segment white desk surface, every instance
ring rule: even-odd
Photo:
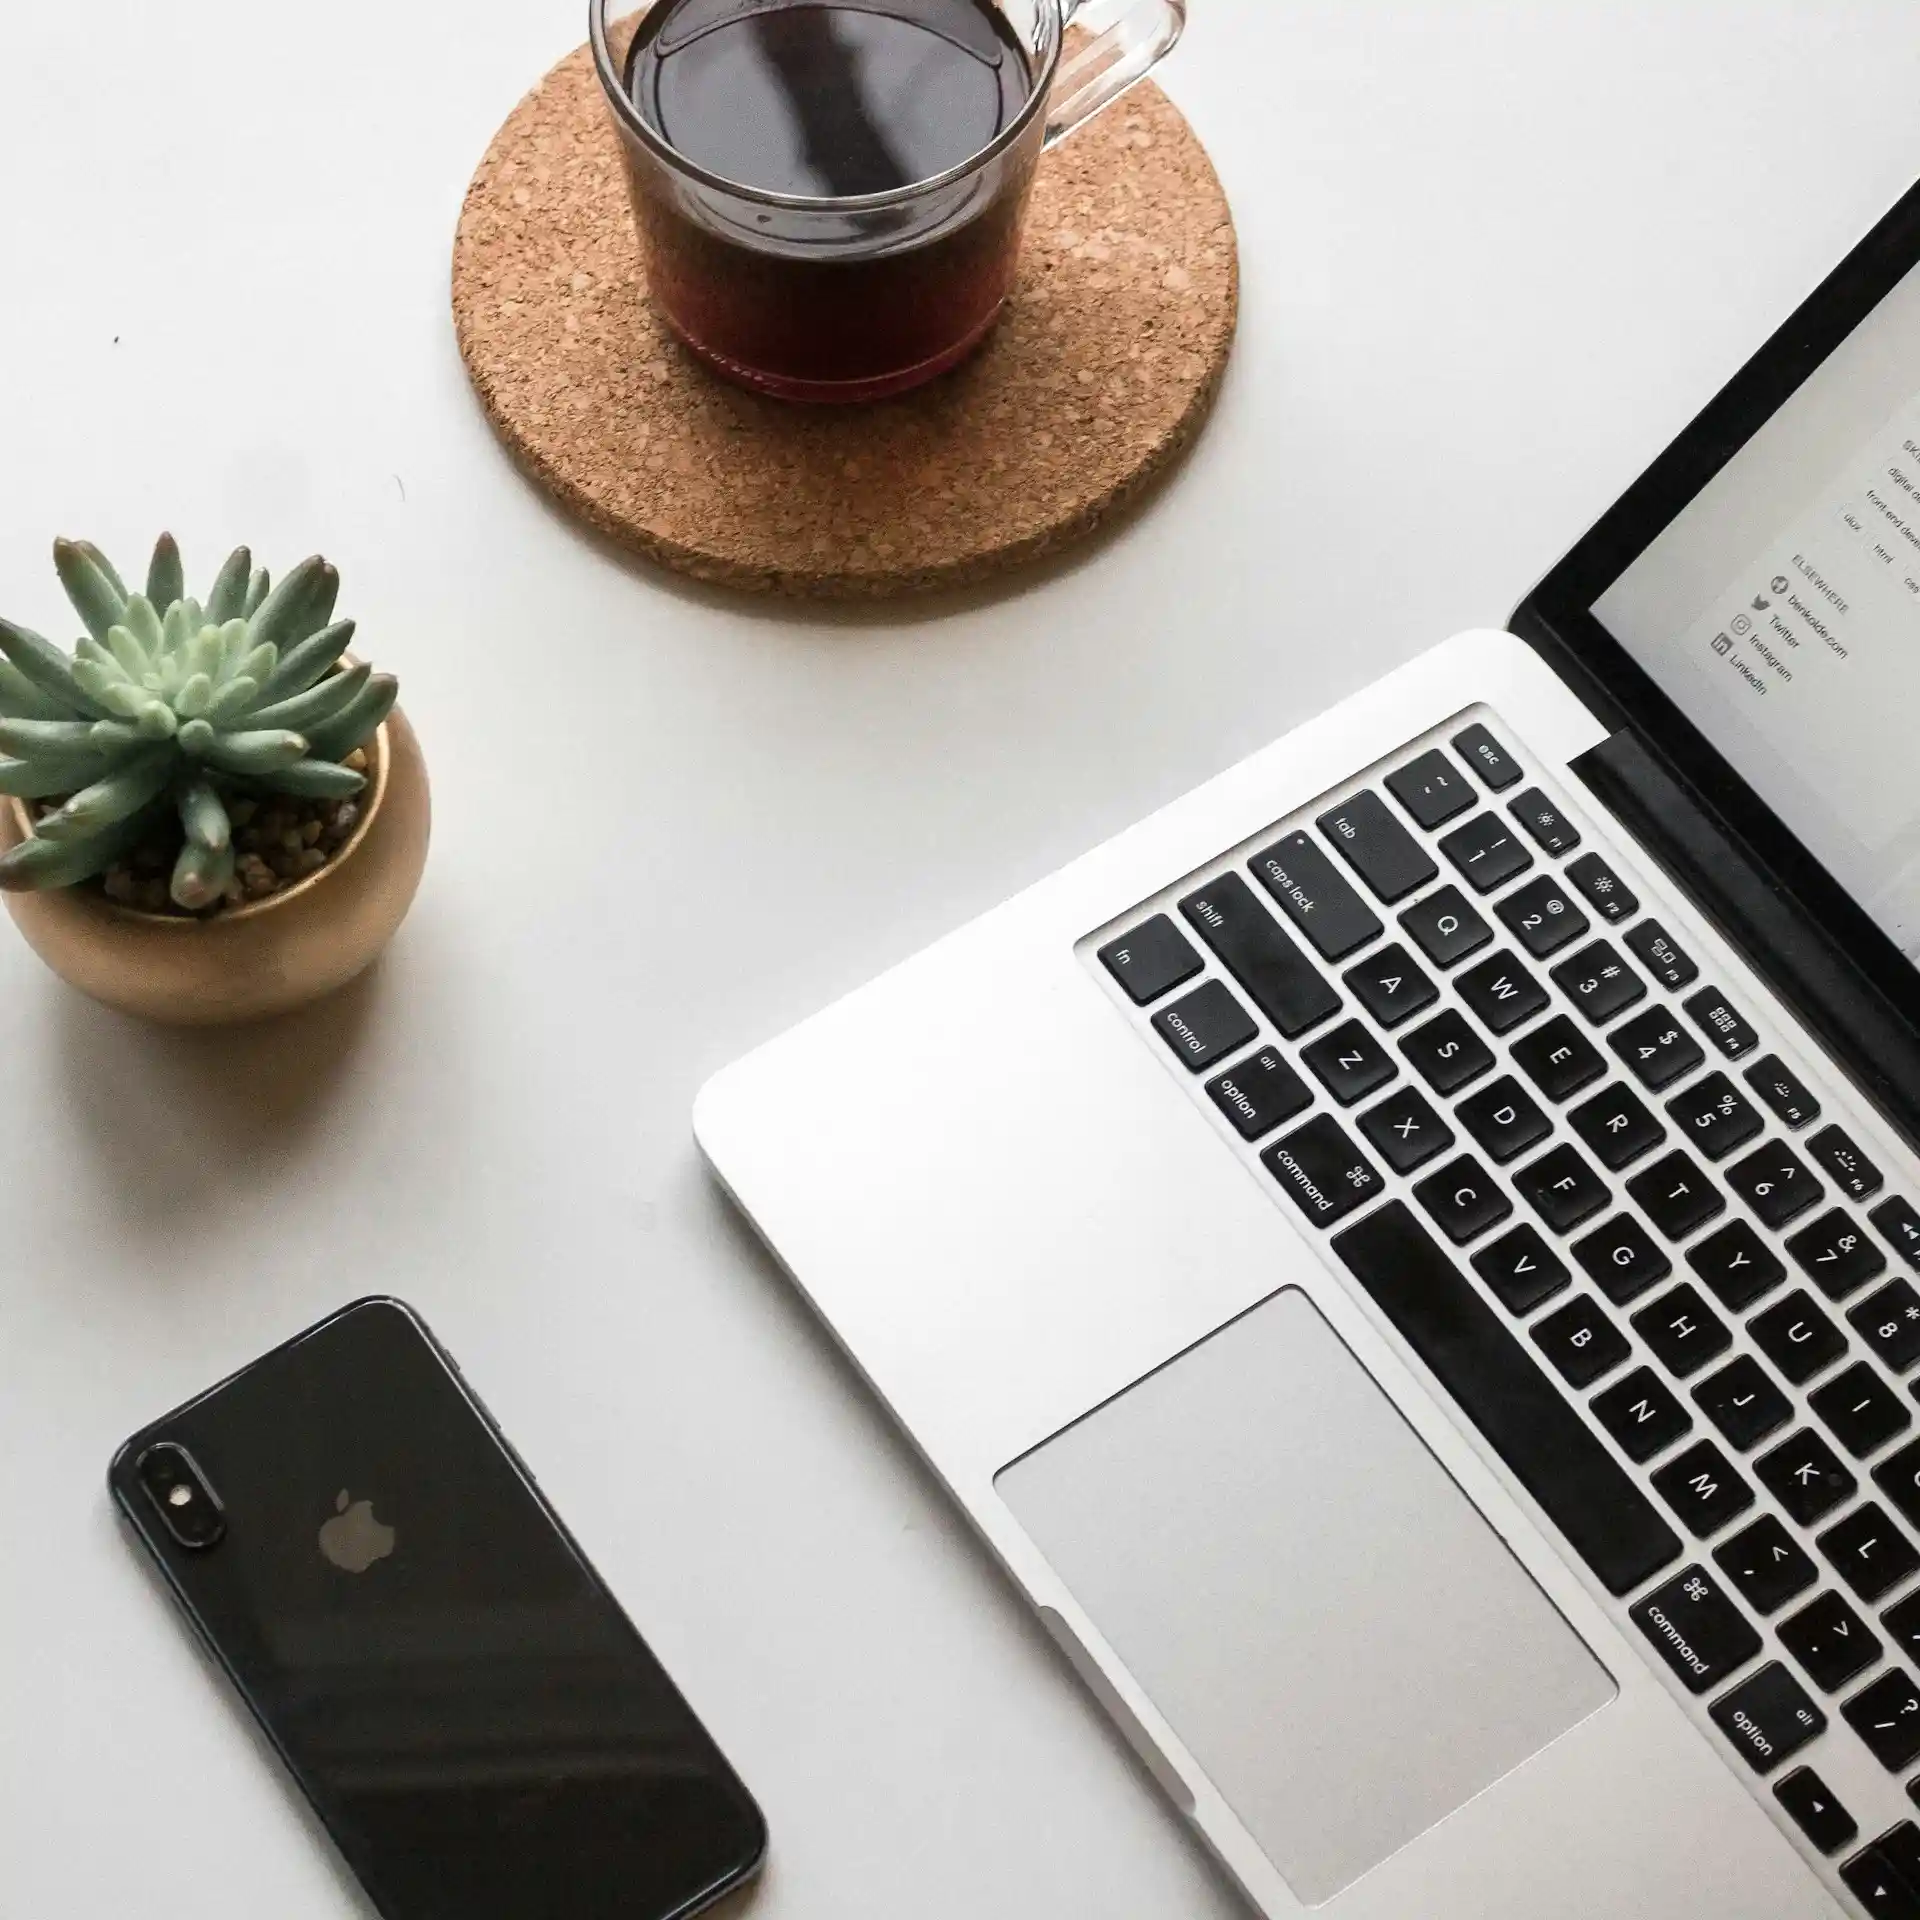
[[[1451,629],[1498,619],[1920,170],[1920,11],[1908,0],[1199,0],[1168,85],[1212,147],[1237,212],[1244,255],[1244,329],[1217,419],[1173,484],[1104,544],[1000,594],[855,618],[719,598],[632,565],[574,533],[508,467],[466,389],[447,314],[448,243],[468,173],[514,98],[581,35],[579,0],[471,0],[463,7],[15,1],[0,31],[0,609],[65,634],[47,543],[68,532],[130,559],[170,526],[201,579],[236,539],[280,566],[317,546],[339,563],[370,654],[400,673],[436,782],[435,850],[415,913],[383,968],[333,1004],[270,1030],[201,1039],[144,1031],[70,995],[0,928],[0,1912],[25,1916],[307,1920],[368,1911],[119,1536],[101,1487],[108,1451],[138,1424],[361,1290],[396,1289],[427,1312],[765,1804],[775,1849],[750,1911],[769,1920],[1225,1916],[1237,1908],[699,1167],[689,1103],[708,1071]],[[198,1828],[189,1851],[171,1845],[183,1796]]]

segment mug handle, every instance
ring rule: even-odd
[[[1075,22],[1091,35],[1086,44],[1059,65],[1048,104],[1045,143],[1049,148],[1087,122],[1147,74],[1177,43],[1185,24],[1187,0],[1061,0],[1062,31]]]

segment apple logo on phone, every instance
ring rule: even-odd
[[[376,1519],[371,1499],[350,1500],[348,1489],[340,1489],[335,1504],[335,1513],[319,1528],[318,1543],[321,1554],[330,1564],[348,1573],[360,1574],[395,1551],[396,1529]]]

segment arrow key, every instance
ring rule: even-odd
[[[1858,1824],[1832,1794],[1818,1774],[1804,1765],[1783,1778],[1774,1788],[1775,1796],[1818,1851],[1829,1856],[1856,1838]]]
[[[1869,1847],[1840,1868],[1841,1879],[1860,1903],[1870,1920],[1920,1920],[1920,1896],[1913,1892],[1876,1845]]]

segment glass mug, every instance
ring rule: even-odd
[[[793,401],[867,401],[906,391],[959,364],[988,334],[1015,281],[1024,215],[1039,156],[1139,81],[1178,41],[1187,0],[660,0],[636,16],[609,22],[609,0],[589,0],[592,53],[620,137],[652,298],[659,313],[700,360],[737,384]],[[1087,30],[1084,44],[1063,52],[1068,22]]]

